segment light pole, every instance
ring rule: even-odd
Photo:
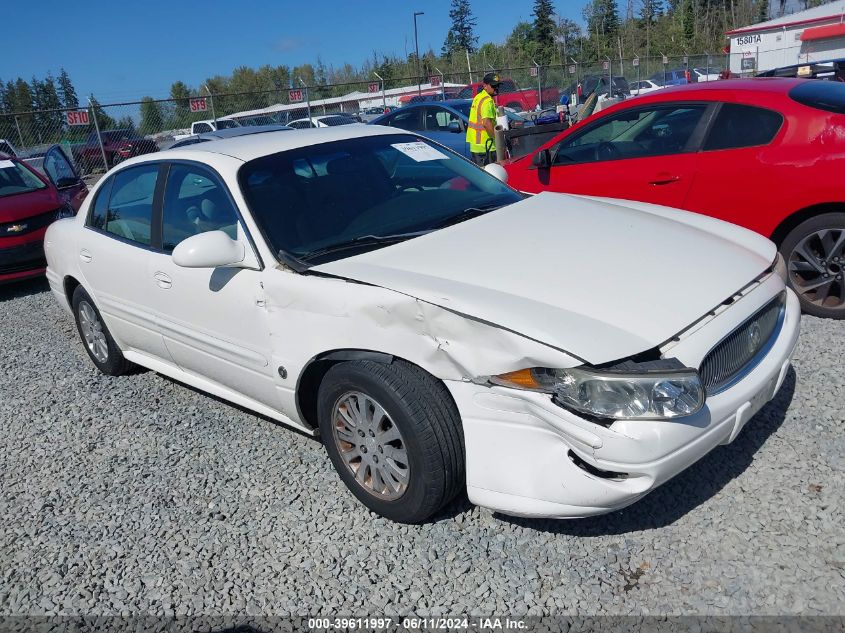
[[[413,12],[414,25],[415,47],[416,61],[418,81],[418,95],[421,95],[421,74],[418,41],[417,16],[424,15],[424,12]]]

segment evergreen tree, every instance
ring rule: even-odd
[[[692,44],[695,34],[695,16],[693,0],[684,0],[682,7],[681,23],[684,41],[687,45]]]
[[[60,99],[62,107],[70,109],[74,109],[79,107],[79,101],[74,87],[67,72],[64,68],[61,68],[58,80],[58,95]]]
[[[539,58],[538,62],[543,63],[549,63],[553,54],[555,46],[555,34],[556,26],[554,18],[554,9],[550,0],[535,0],[533,12],[534,20],[532,27],[532,38],[536,44],[536,53]]]
[[[654,24],[664,11],[663,0],[642,0],[642,4],[639,15],[642,22],[650,25]]]
[[[164,129],[164,115],[160,104],[148,96],[141,99],[140,110],[140,121],[139,132],[144,135],[157,133]]]
[[[170,92],[170,98],[174,100],[170,117],[168,121],[168,126],[172,129],[180,129],[186,127],[190,124],[190,117],[189,100],[191,95],[191,91],[185,83],[181,81],[177,81],[171,85]]]
[[[454,53],[466,50],[473,54],[477,49],[478,38],[474,33],[476,21],[472,14],[469,0],[452,0],[449,15],[452,23],[441,51],[444,56],[451,57]]]
[[[757,18],[759,22],[767,21],[769,19],[769,15],[770,9],[768,0],[758,0],[757,5]]]

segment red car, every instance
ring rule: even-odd
[[[38,166],[38,170],[26,162],[10,156],[0,154],[0,283],[41,275],[46,267],[43,248],[44,235],[49,224],[58,218],[73,216],[88,193],[86,185],[79,177],[59,147],[54,145],[44,156],[30,160]]]
[[[495,104],[511,108],[517,111],[534,111],[538,103],[538,95],[537,88],[520,89],[513,79],[506,78],[501,80],[495,100]],[[542,91],[543,107],[557,106],[560,96],[560,91],[555,88],[544,88]],[[466,85],[454,97],[460,99],[473,99],[482,87],[481,81]]]
[[[617,104],[568,129],[526,157],[504,162],[511,186],[528,193],[551,191],[628,199],[686,209],[738,224],[767,236],[776,243],[788,267],[790,282],[807,313],[822,317],[845,318],[845,84],[833,82],[795,79],[753,79],[701,83],[665,89]]]

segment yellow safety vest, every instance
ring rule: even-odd
[[[492,98],[487,92],[482,89],[473,99],[470,111],[468,127],[466,135],[466,142],[470,144],[470,153],[486,153],[488,148],[487,144],[488,138],[491,142],[490,147],[491,151],[495,151],[495,141],[489,135],[484,127],[483,122],[483,118],[490,118],[496,121],[496,108]]]

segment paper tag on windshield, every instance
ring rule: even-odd
[[[434,148],[423,142],[418,141],[412,142],[392,144],[394,148],[418,162],[446,159],[449,157]]]
[[[13,161],[9,160],[0,160],[0,169],[12,168],[16,165],[14,165]]]

